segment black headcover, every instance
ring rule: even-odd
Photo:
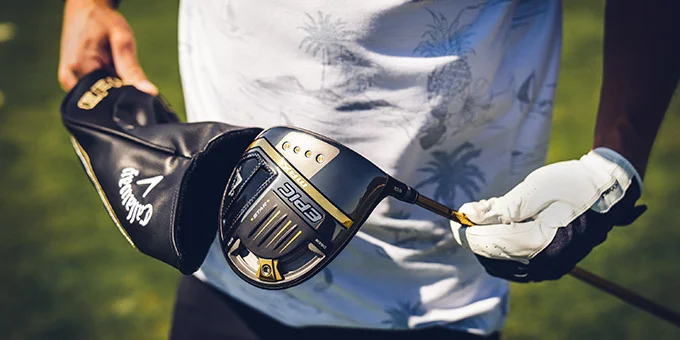
[[[75,150],[112,219],[130,243],[143,253],[173,266],[184,274],[194,273],[202,263],[217,232],[222,195],[235,165],[243,152],[262,130],[258,128],[244,128],[216,122],[182,123],[161,99],[144,93],[131,86],[124,85],[121,80],[110,72],[98,70],[82,78],[64,99],[61,108],[63,122],[70,133]]]

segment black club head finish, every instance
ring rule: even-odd
[[[335,141],[310,131],[289,127],[274,127],[262,132],[245,152],[233,172],[223,196],[219,232],[223,253],[231,268],[245,281],[263,289],[284,289],[304,282],[325,267],[345,247],[380,201],[389,195],[406,202],[416,204],[445,217],[471,225],[464,216],[419,194],[415,190],[391,177],[364,157]]]

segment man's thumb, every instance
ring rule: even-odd
[[[459,211],[467,216],[474,224],[498,224],[509,223],[509,219],[505,215],[499,211],[504,209],[499,209],[502,204],[499,200],[500,199],[495,197],[487,200],[466,203],[460,207]]]
[[[137,59],[134,39],[131,34],[116,34],[112,35],[110,41],[113,60],[116,72],[120,76],[124,83],[135,86],[139,90],[154,96],[158,94],[158,90],[156,86],[151,83],[147,78]]]
[[[139,90],[142,91],[154,96],[158,95],[158,91],[159,92],[157,88],[154,84],[147,80],[144,80],[136,82],[130,84],[134,86]]]

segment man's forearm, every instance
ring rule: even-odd
[[[680,0],[643,1],[623,0],[607,1],[605,20],[604,47],[604,71],[600,102],[595,131],[594,147],[607,147],[618,152],[628,159],[642,176],[645,172],[651,148],[680,77],[680,26],[676,16],[680,13]]]

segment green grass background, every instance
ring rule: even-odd
[[[109,219],[74,155],[60,121],[58,107],[63,94],[56,81],[62,2],[55,0],[2,0],[0,4],[0,259],[0,339],[166,339],[178,275],[173,269],[139,254],[130,247]],[[680,184],[680,103],[676,100],[669,111],[654,149],[647,176],[644,200],[651,208],[634,226],[618,229],[582,263],[584,267],[680,311],[679,224],[676,215]],[[513,286],[510,315],[504,339],[680,339],[680,330],[623,303],[570,277],[555,282]],[[590,146],[601,78],[603,1],[567,0],[565,6],[564,49],[549,156],[550,162],[580,157]],[[183,107],[177,61],[177,0],[124,1],[121,10],[127,17],[137,36],[141,62],[147,73],[182,115]]]

